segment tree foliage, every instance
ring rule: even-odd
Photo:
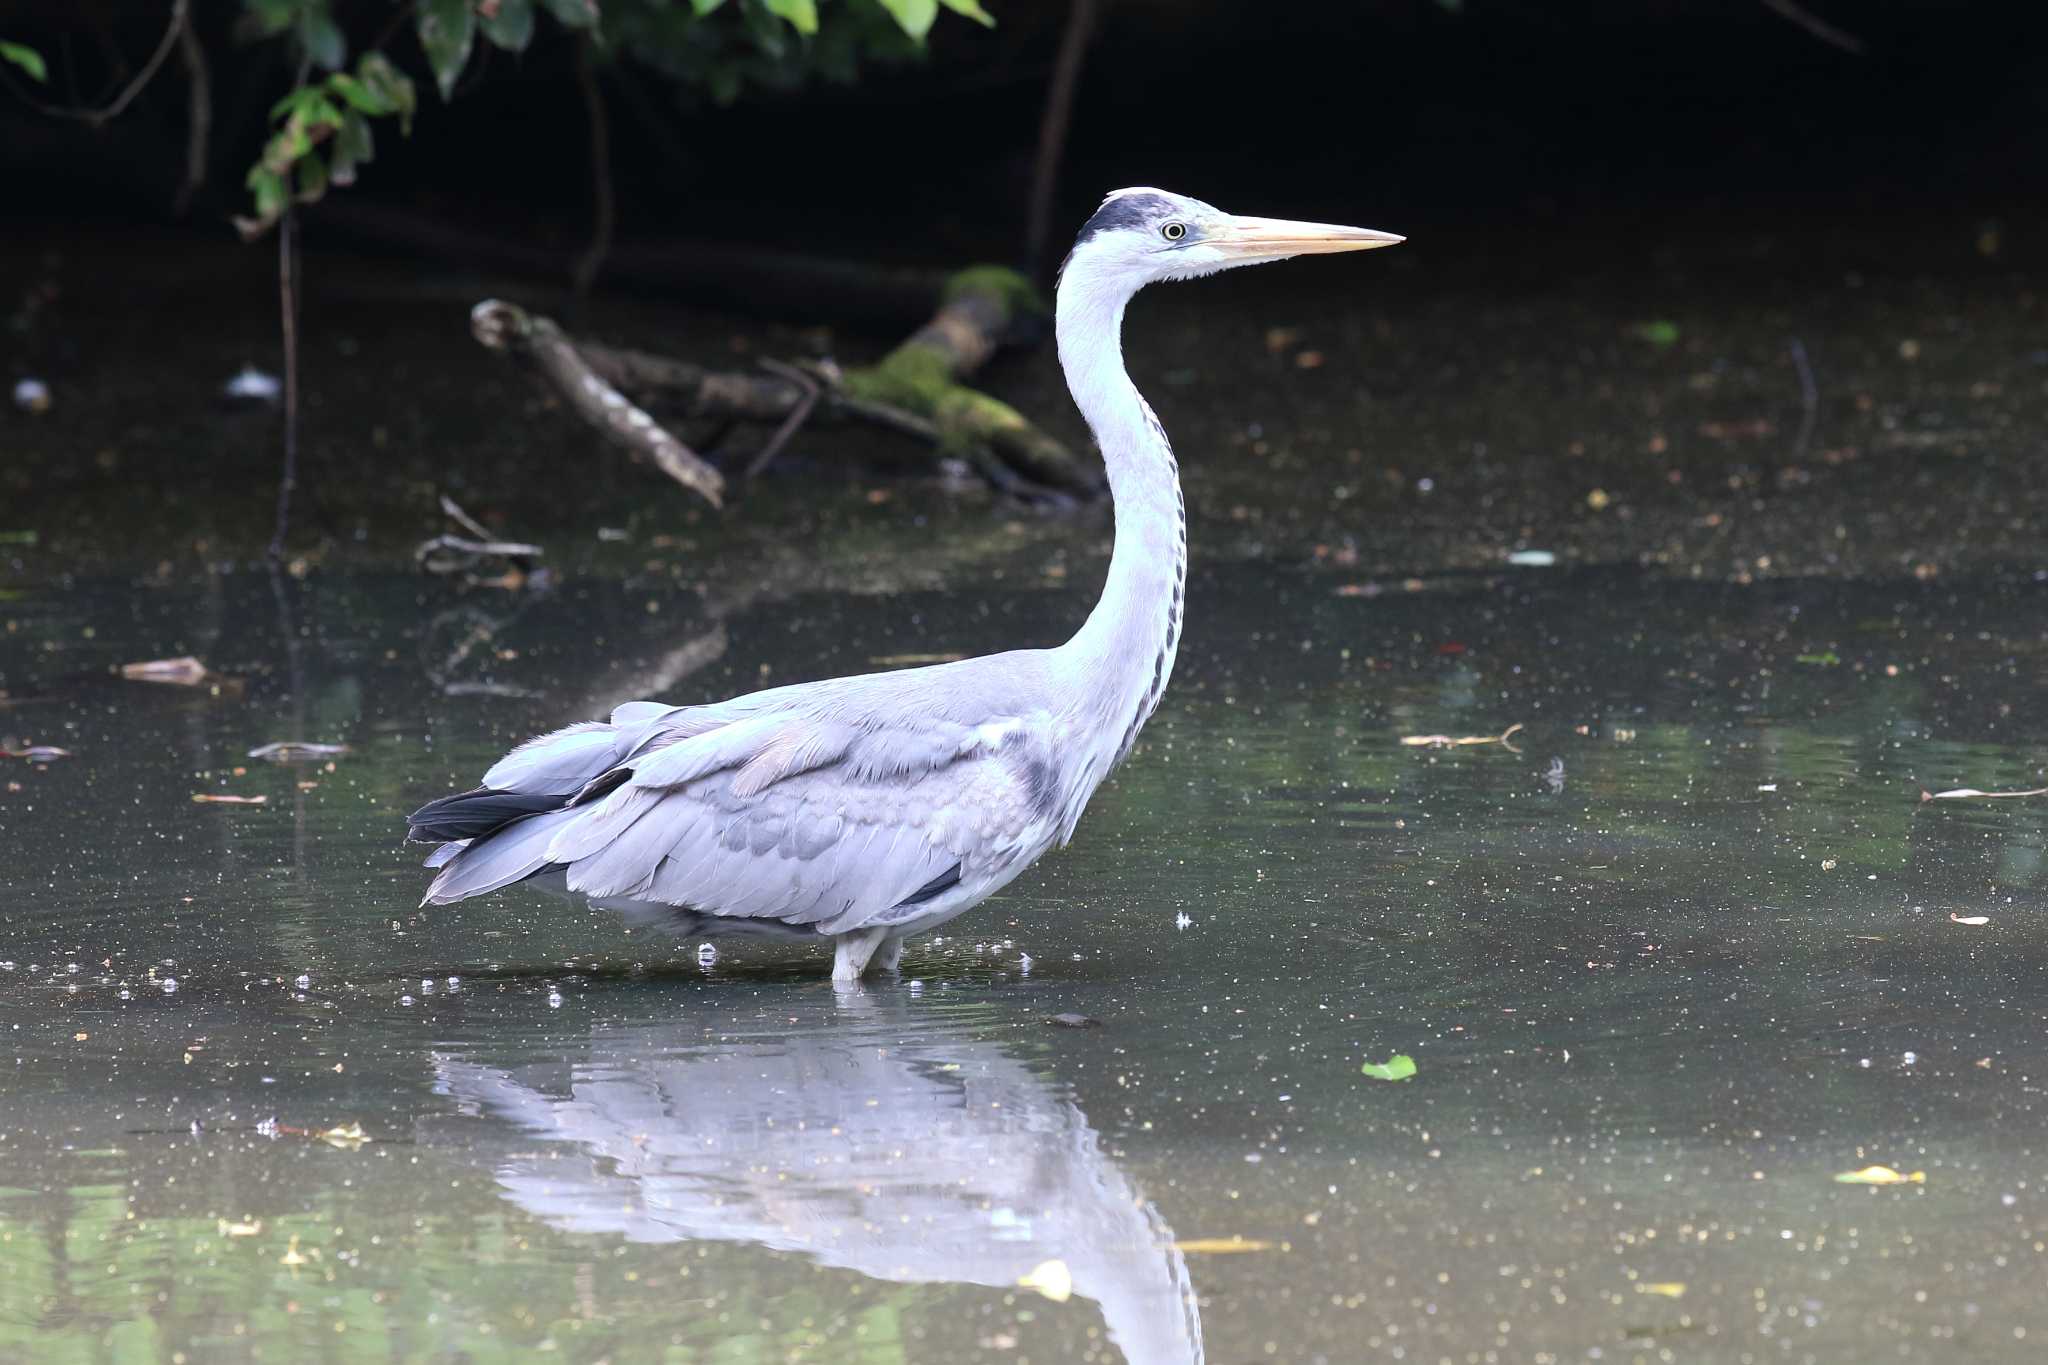
[[[271,111],[272,135],[246,179],[255,211],[236,220],[246,238],[262,234],[293,204],[313,202],[334,185],[347,185],[374,153],[374,122],[391,119],[407,132],[418,103],[414,84],[403,66],[421,63],[444,103],[484,76],[492,52],[518,59],[542,42],[584,42],[602,60],[631,59],[710,101],[729,104],[750,88],[789,89],[812,79],[852,81],[865,63],[915,60],[942,10],[986,26],[995,22],[977,0],[400,0],[400,24],[385,23],[369,48],[355,48],[342,18],[362,27],[355,8],[338,16],[339,0],[244,0],[247,27],[260,40],[289,44],[300,78]],[[0,45],[0,55],[28,66],[10,45]]]

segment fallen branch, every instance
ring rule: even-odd
[[[717,505],[723,478],[619,391],[647,396],[691,419],[772,423],[777,429],[748,471],[757,474],[803,424],[862,422],[914,437],[971,464],[1000,489],[1026,496],[1093,497],[1103,489],[1100,473],[1009,405],[962,383],[1038,311],[1030,286],[1012,271],[980,267],[954,276],[937,311],[913,335],[873,366],[842,371],[828,363],[794,366],[764,361],[760,373],[711,370],[686,361],[570,339],[555,322],[500,300],[487,300],[472,310],[472,330],[485,347],[528,357],[578,414],[619,443],[648,455]],[[669,465],[700,472],[696,483]]]
[[[706,498],[714,507],[723,505],[724,479],[720,473],[602,378],[588,364],[556,323],[500,301],[487,299],[472,310],[472,332],[485,347],[528,359],[581,417],[621,447],[652,462],[679,483]]]

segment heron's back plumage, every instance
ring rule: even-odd
[[[442,904],[543,874],[558,875],[563,888],[646,919],[674,906],[686,928],[716,931],[722,921],[761,920],[797,931],[834,934],[912,924],[962,910],[1011,878],[1073,824],[1070,803],[1087,795],[1060,778],[1057,664],[1043,650],[782,688],[697,708],[630,703],[605,723],[581,724],[528,742],[491,769],[481,790],[429,804],[414,819],[424,837],[460,836],[469,842],[435,854],[442,864],[426,900]]]

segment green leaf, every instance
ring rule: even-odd
[[[763,0],[769,12],[786,21],[800,33],[808,36],[816,33],[818,28],[818,17],[815,0]]]
[[[372,90],[356,77],[346,73],[336,73],[328,79],[328,86],[354,110],[366,115],[387,115],[396,111],[394,105],[379,93]]]
[[[296,28],[297,39],[302,49],[315,65],[328,72],[337,71],[345,63],[347,45],[345,36],[323,4],[307,9],[300,14]]]
[[[246,0],[246,7],[256,19],[259,28],[264,36],[273,36],[290,28],[299,20],[303,0]]]
[[[1636,324],[1631,330],[1636,337],[1660,348],[1672,346],[1680,340],[1681,332],[1679,325],[1671,320],[1659,319]]]
[[[411,119],[417,104],[416,90],[411,78],[400,71],[381,53],[372,52],[364,55],[358,62],[356,76],[370,93],[387,103],[400,117],[402,134],[409,135]]]
[[[1839,655],[1832,650],[1826,650],[1819,652],[1802,654],[1795,656],[1795,662],[1806,664],[1831,667],[1838,666],[1841,662]]]
[[[374,159],[374,134],[368,119],[361,113],[351,109],[334,137],[329,177],[334,185],[346,186],[354,183],[357,167]]]
[[[899,27],[911,38],[921,41],[925,38],[936,18],[938,11],[938,0],[879,0],[880,5],[896,20]]]
[[[595,27],[599,17],[595,0],[542,0],[550,14],[561,24],[572,29],[583,29]]]
[[[948,10],[989,27],[995,27],[995,19],[984,10],[977,0],[939,0]]]
[[[1385,1081],[1405,1081],[1417,1075],[1417,1067],[1413,1058],[1406,1054],[1394,1054],[1386,1063],[1365,1063],[1361,1070],[1366,1077]]]
[[[727,0],[691,0],[692,12],[699,18],[707,16],[720,8],[725,4]]]
[[[480,15],[480,26],[486,38],[498,48],[516,53],[523,52],[531,41],[535,26],[535,13],[532,0],[500,0],[492,13]]]
[[[297,200],[302,203],[312,203],[324,196],[329,183],[327,168],[318,155],[308,155],[297,164]]]
[[[420,0],[417,10],[417,31],[421,46],[435,75],[437,85],[444,101],[450,98],[473,49],[476,25],[475,16],[469,0]]]
[[[286,190],[283,176],[259,164],[248,173],[247,186],[252,191],[258,215],[266,224],[281,215],[285,204]]]
[[[0,40],[0,59],[16,65],[30,77],[40,83],[47,83],[47,69],[44,59],[38,51],[25,45]]]

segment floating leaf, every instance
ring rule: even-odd
[[[352,1121],[348,1124],[335,1127],[317,1134],[317,1139],[335,1147],[346,1150],[356,1150],[374,1140],[367,1135],[358,1122]]]
[[[253,759],[264,759],[277,762],[291,762],[340,756],[350,753],[350,746],[343,744],[330,744],[295,741],[280,741],[263,745],[249,751],[248,756]]]
[[[1394,1054],[1386,1063],[1364,1063],[1361,1073],[1370,1078],[1386,1081],[1404,1081],[1416,1076],[1418,1068],[1412,1056],[1405,1054]]]
[[[191,796],[192,803],[205,804],[242,805],[266,805],[269,798],[265,795],[246,796],[208,793],[196,793]]]
[[[177,658],[146,661],[124,664],[121,670],[123,678],[186,686],[198,685],[207,678],[208,672],[205,665],[195,657],[184,656]]]
[[[1676,1299],[1684,1296],[1688,1287],[1685,1282],[1637,1282],[1634,1287],[1637,1293]]]
[[[1967,916],[1961,916],[1951,911],[1948,916],[1949,920],[1954,923],[1971,926],[1981,926],[1986,925],[1990,922],[1988,916],[1979,915]]]
[[[1067,1265],[1062,1260],[1052,1259],[1041,1263],[1017,1281],[1019,1287],[1030,1288],[1055,1303],[1064,1303],[1071,1298],[1073,1290],[1073,1277]]]
[[[1841,662],[1840,658],[1832,649],[1820,652],[1801,654],[1795,657],[1795,662],[1812,665],[1823,666],[1838,666]]]
[[[1175,1249],[1185,1254],[1233,1254],[1266,1251],[1275,1246],[1272,1242],[1245,1238],[1234,1235],[1227,1238],[1200,1238],[1176,1241],[1173,1245]]]
[[[1915,1171],[1907,1175],[1887,1166],[1873,1165],[1859,1170],[1835,1174],[1832,1178],[1836,1183],[1861,1185],[1884,1186],[1909,1183],[1924,1184],[1926,1180],[1925,1171]]]
[[[217,1224],[219,1236],[233,1238],[260,1235],[263,1225],[260,1220],[231,1222],[225,1219],[218,1219]]]

